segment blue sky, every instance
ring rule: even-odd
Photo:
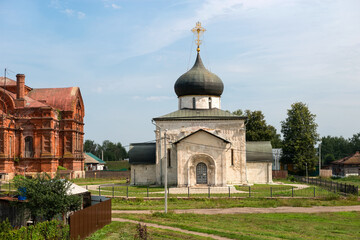
[[[9,69],[9,77],[15,79],[16,73],[25,73],[26,85],[36,88],[80,86],[86,109],[85,126],[86,138],[101,142],[106,139],[127,145],[131,142],[154,140],[154,127],[151,123],[152,118],[177,110],[177,98],[173,89],[176,79],[191,67],[195,59],[194,38],[191,31],[197,21],[201,21],[206,30],[201,48],[201,56],[206,67],[223,79],[225,88],[222,98],[222,109],[233,111],[240,108],[263,111],[268,123],[274,125],[280,133],[280,122],[286,118],[286,113],[292,103],[301,101],[307,104],[312,113],[317,115],[318,131],[321,136],[331,135],[349,137],[360,131],[360,0],[210,0],[204,1],[146,0],[0,0],[0,69],[2,74],[5,67]]]

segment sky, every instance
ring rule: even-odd
[[[191,30],[199,20],[206,30],[201,47],[201,57],[206,67],[221,78],[225,87],[222,97],[222,109],[232,111],[239,109],[262,110],[267,122],[281,131],[281,121],[285,120],[291,104],[301,101],[307,104],[311,112],[315,114],[320,136],[341,136],[348,138],[360,131],[360,0],[157,0],[0,0],[0,77],[8,69],[7,76],[13,80],[18,72],[26,75],[26,85],[36,88],[79,86],[85,105],[85,138],[100,143],[104,140],[119,142],[126,146],[130,143],[155,140],[155,134],[151,119],[177,110],[178,105],[174,85],[177,78],[191,68],[196,58],[196,47]]]

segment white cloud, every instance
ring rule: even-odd
[[[74,10],[70,9],[66,9],[62,11],[64,13],[68,16],[73,16],[74,14]]]
[[[112,5],[111,3],[111,7],[114,9],[119,9],[122,7],[114,3]]]
[[[78,19],[82,19],[85,18],[86,14],[82,12],[78,11],[77,14]]]

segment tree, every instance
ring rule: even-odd
[[[309,110],[306,104],[298,102],[291,105],[291,109],[289,109],[287,114],[288,116],[285,120],[281,122],[282,128],[281,132],[283,133],[283,148],[282,146],[283,154],[281,160],[282,163],[287,164],[293,164],[296,172],[300,173],[304,173],[307,164],[308,169],[314,169],[315,166],[318,159],[317,160],[315,145],[319,138],[317,131],[317,124],[315,123],[315,119],[316,115],[312,114]]]
[[[336,160],[346,157],[353,153],[352,146],[351,142],[349,140],[342,137],[343,136],[339,137],[326,136],[321,138],[321,153],[325,160],[325,164],[327,164],[331,163],[331,159]],[[332,158],[328,156],[330,156],[334,157]],[[328,157],[326,158],[327,155]]]
[[[26,196],[27,200],[24,204],[25,208],[29,210],[32,218],[35,222],[45,220],[52,220],[56,216],[60,214],[64,214],[70,211],[74,211],[79,209],[81,205],[81,197],[74,195],[69,195],[68,192],[72,184],[70,181],[56,177],[52,179],[48,174],[40,174],[35,178],[31,179],[18,176],[14,178],[14,184],[18,190],[18,194]]]
[[[245,116],[248,118],[246,126],[246,140],[249,141],[271,141],[272,146],[275,148],[279,148],[281,147],[281,143],[280,134],[277,134],[276,131],[275,127],[271,126],[266,123],[265,118],[262,112],[260,111],[253,111],[247,110],[244,112],[240,109],[237,110],[232,113],[235,115],[241,116]]]
[[[94,140],[85,140],[84,147],[84,152],[89,152],[97,156],[100,156],[101,152],[101,146],[93,141]]]

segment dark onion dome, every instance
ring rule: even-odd
[[[220,96],[223,92],[224,86],[222,80],[216,75],[207,70],[204,66],[201,59],[201,58],[198,52],[196,61],[194,65],[190,70],[179,77],[176,82],[174,88],[176,93],[178,97],[189,95],[203,95]]]

